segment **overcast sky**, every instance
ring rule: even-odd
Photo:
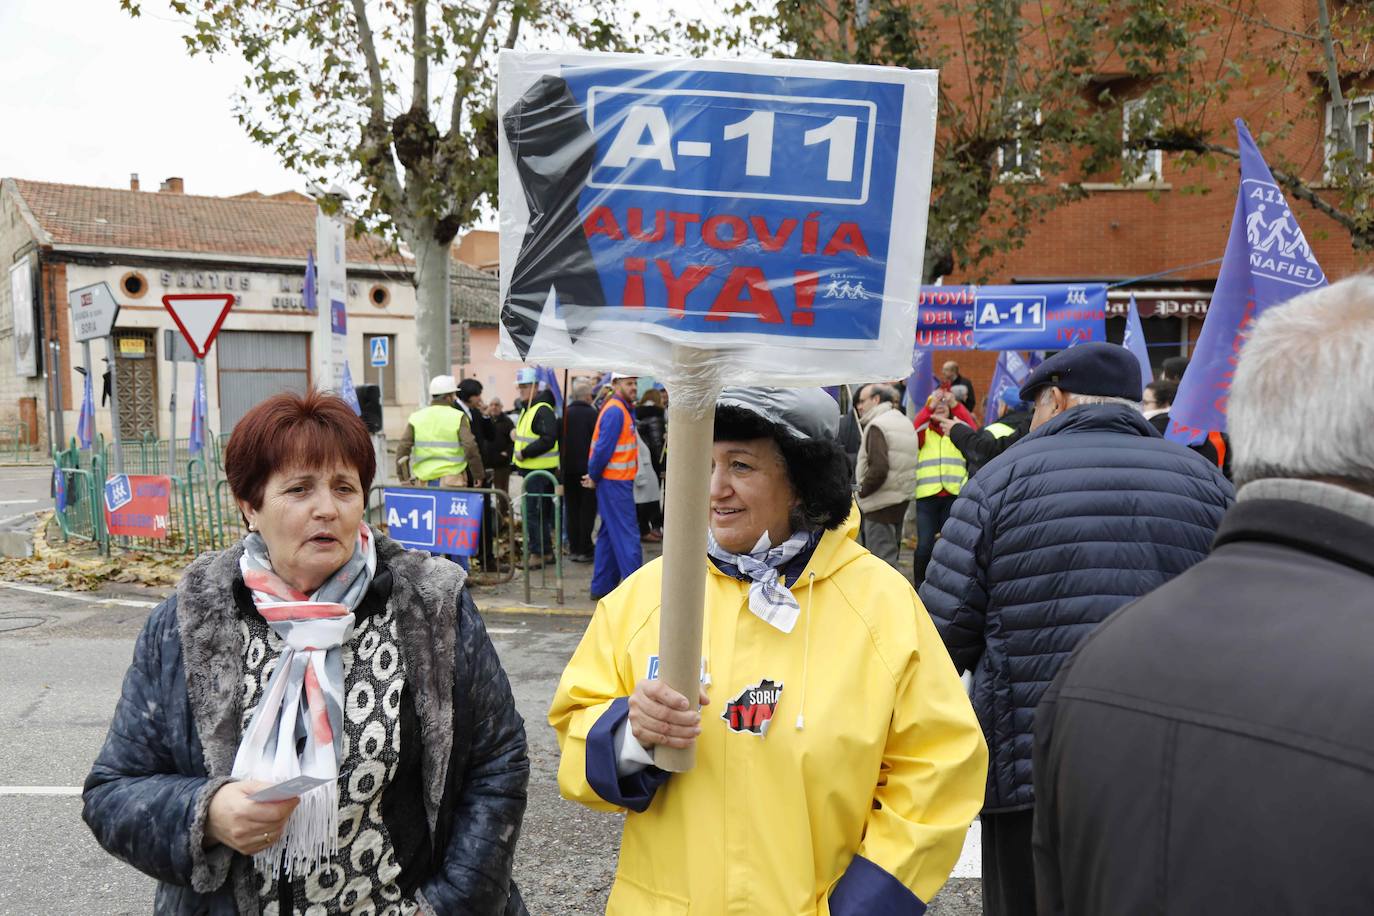
[[[270,152],[251,143],[231,114],[231,95],[245,71],[237,56],[227,55],[215,61],[187,56],[181,39],[184,29],[172,19],[163,0],[144,0],[144,15],[134,20],[120,10],[118,0],[0,0],[0,176],[74,184],[127,188],[130,172],[138,172],[144,190],[155,190],[167,176],[183,177],[187,193],[215,195],[304,189],[306,181],[282,168]]]

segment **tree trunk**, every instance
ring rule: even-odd
[[[434,240],[431,225],[424,225],[410,242],[416,261],[417,298],[415,331],[419,347],[421,379],[421,404],[426,403],[429,380],[435,376],[452,374],[453,368],[450,343],[451,301],[450,274],[451,270],[448,246]]]

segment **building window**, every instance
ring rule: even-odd
[[[1360,167],[1369,163],[1371,150],[1371,110],[1374,97],[1347,99],[1341,106],[1329,102],[1326,107],[1326,176],[1328,181],[1334,177],[1337,152],[1339,148],[1338,133],[1343,121],[1349,125],[1353,142],[1353,166]]]
[[[364,385],[382,385],[382,399],[385,404],[398,404],[396,388],[396,335],[364,334]],[[371,365],[371,356],[373,349],[373,339],[384,337],[390,359],[387,366],[378,368]]]
[[[1162,181],[1163,151],[1155,149],[1126,149],[1125,145],[1129,143],[1132,135],[1147,136],[1153,133],[1158,127],[1158,121],[1146,112],[1146,99],[1141,98],[1126,101],[1123,105],[1123,125],[1122,129],[1123,151],[1123,163],[1135,170],[1136,176],[1131,183],[1138,184],[1149,184]]]
[[[390,294],[389,290],[386,286],[379,284],[371,286],[368,295],[369,302],[375,307],[382,309],[386,308],[390,302]]]
[[[1001,144],[998,151],[999,174],[1002,180],[1031,180],[1040,178],[1039,142],[1033,137],[1034,130],[1041,122],[1041,111],[1037,108],[1030,111],[1024,101],[1018,100],[1011,103],[1007,121],[1011,139]]]

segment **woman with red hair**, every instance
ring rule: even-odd
[[[140,636],[108,737],[84,787],[84,817],[105,849],[159,880],[155,914],[344,914],[525,913],[510,874],[529,778],[525,736],[507,681],[457,566],[404,548],[362,522],[376,461],[362,421],[337,397],[312,392],[273,396],[255,407],[236,425],[225,452],[226,475],[249,532],[239,545],[196,559],[172,595],[154,611]]]

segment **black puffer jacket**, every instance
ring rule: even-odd
[[[1119,607],[1171,579],[1205,557],[1220,519],[1234,497],[1231,485],[1194,452],[1160,437],[1138,411],[1121,404],[1074,407],[1022,438],[1016,446],[986,465],[959,495],[938,542],[920,595],[958,668],[974,670],[974,704],[991,751],[985,812],[1012,811],[1032,807],[1031,746],[1034,709],[1062,661],[1095,626]]]
[[[1208,559],[1106,621],[1067,662],[1037,710],[1035,748],[1037,800],[1035,824],[1036,887],[1042,916],[1190,914],[1350,914],[1370,912],[1374,886],[1369,833],[1374,811],[1374,524],[1368,498],[1312,481],[1270,479],[1243,486]]]
[[[186,572],[175,595],[154,610],[138,640],[106,741],[85,784],[83,816],[103,848],[159,881],[153,912],[159,916],[257,916],[257,890],[251,860],[222,846],[202,849],[210,798],[227,782],[241,734],[243,652],[234,595],[242,546],[198,558]],[[397,633],[406,668],[406,683],[422,728],[420,792],[429,835],[445,839],[432,844],[432,862],[418,888],[434,914],[521,914],[526,912],[509,874],[525,806],[529,766],[524,731],[506,677],[456,564],[408,550],[377,534],[378,568],[388,571]]]

